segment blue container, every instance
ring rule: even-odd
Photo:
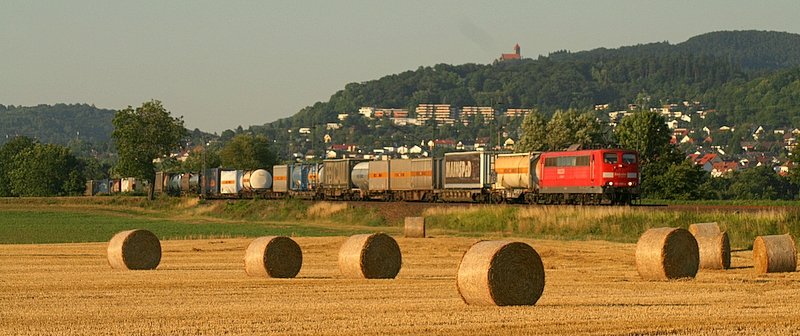
[[[205,195],[210,196],[215,196],[219,194],[220,186],[220,168],[212,168],[205,170],[202,176],[201,189],[205,191]]]
[[[311,165],[305,164],[296,164],[291,167],[290,184],[290,189],[294,191],[309,191],[309,185],[308,176]]]

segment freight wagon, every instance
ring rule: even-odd
[[[368,170],[368,166],[360,166],[357,175],[354,169],[359,163],[365,162],[364,160],[354,159],[339,159],[335,160],[323,160],[324,173],[321,177],[321,182],[322,186],[319,198],[326,199],[354,200],[361,199],[362,194],[361,190],[357,187],[354,181],[354,177],[361,183],[362,178],[359,174],[364,173],[364,168]]]
[[[444,156],[444,172],[443,176],[444,188],[438,192],[438,199],[451,202],[461,202],[498,203],[503,201],[500,195],[492,191],[492,186],[496,180],[496,175],[494,169],[495,158],[497,154],[488,152],[459,152],[457,153],[446,153]]]

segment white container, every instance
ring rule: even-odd
[[[244,172],[240,170],[223,170],[220,174],[220,193],[227,195],[237,194],[242,190],[241,182],[241,178]]]
[[[266,190],[272,187],[272,178],[271,174],[267,171],[263,169],[258,169],[250,173],[249,183],[249,187],[254,190]]]

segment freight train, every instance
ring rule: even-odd
[[[638,155],[635,151],[620,149],[595,149],[589,150],[520,153],[462,152],[446,153],[443,158],[367,160],[353,158],[325,160],[321,163],[300,163],[274,166],[271,173],[265,169],[248,171],[213,168],[200,173],[173,174],[157,173],[155,188],[156,193],[194,195],[205,198],[263,198],[268,199],[295,198],[319,200],[369,200],[392,201],[555,204],[630,204],[638,199],[640,181]]]

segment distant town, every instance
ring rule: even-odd
[[[432,124],[438,127],[460,124],[466,126],[476,123],[490,127],[497,127],[496,120],[502,119],[504,125],[515,125],[499,131],[500,141],[491,146],[491,138],[486,137],[471,139],[444,138],[430,139],[424,143],[374,148],[364,148],[352,143],[340,143],[327,134],[323,135],[326,146],[325,158],[357,157],[372,158],[386,156],[405,158],[409,157],[428,156],[433,148],[448,150],[500,150],[513,151],[518,138],[517,129],[523,118],[535,110],[527,108],[509,108],[501,110],[488,106],[471,106],[455,107],[448,104],[419,104],[412,115],[408,109],[376,107],[367,106],[359,108],[358,113],[338,115],[339,122],[326,123],[325,131],[340,130],[344,121],[354,116],[361,117],[371,122],[366,124],[371,128],[380,127],[379,121],[387,121],[396,126],[408,127],[423,126]],[[713,129],[706,126],[699,129],[693,129],[694,122],[716,112],[714,109],[706,109],[702,103],[697,101],[684,101],[648,109],[665,117],[667,127],[672,131],[671,143],[682,149],[692,161],[714,177],[719,177],[748,167],[767,165],[773,167],[781,175],[787,174],[791,166],[787,157],[796,144],[800,129],[794,128],[767,129],[759,125],[755,130],[746,130],[748,134],[746,141],[730,141],[737,130],[735,125],[723,125]],[[603,120],[613,129],[623,117],[641,110],[636,104],[629,104],[626,110],[609,111],[609,104],[597,104],[593,109],[608,119]],[[310,160],[319,159],[317,155],[297,152],[292,155],[299,160]],[[311,136],[314,127],[299,127],[296,132],[301,136]]]

